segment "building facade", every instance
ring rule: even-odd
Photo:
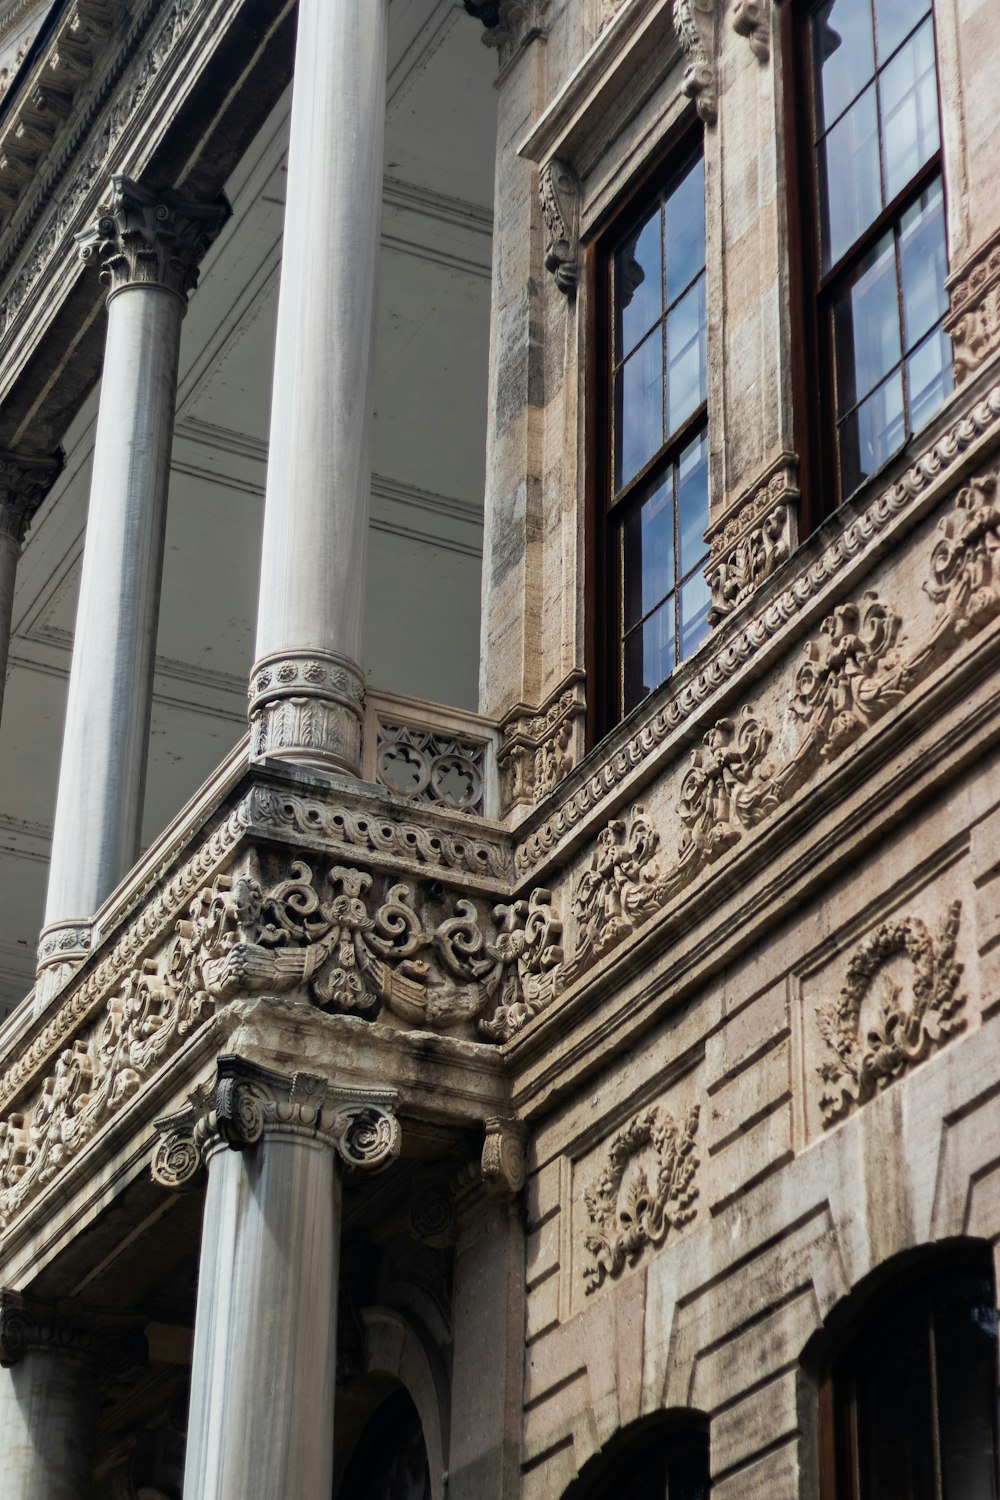
[[[1000,767],[1000,126],[992,96],[1000,45],[988,0],[11,0],[0,7],[0,827],[0,997],[0,1475],[11,1500],[453,1500],[994,1498],[998,1492],[996,1243],[1000,1238]]]

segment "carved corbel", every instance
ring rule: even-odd
[[[491,1197],[513,1198],[522,1190],[526,1179],[526,1126],[522,1121],[509,1117],[493,1116],[484,1121],[484,1141],[481,1160],[482,1184]]]
[[[542,212],[548,236],[544,260],[545,268],[552,273],[560,291],[570,297],[575,294],[578,278],[580,184],[575,171],[565,160],[553,159],[542,167],[539,179],[539,190]]]
[[[314,1137],[335,1149],[348,1170],[378,1171],[390,1165],[400,1155],[401,1129],[394,1111],[396,1096],[392,1089],[333,1090],[324,1078],[300,1071],[290,1078],[228,1054],[218,1059],[215,1079],[192,1092],[188,1108],[155,1122],[159,1138],[151,1159],[152,1180],[169,1190],[181,1191],[191,1186],[217,1149],[248,1150],[268,1136]]]
[[[717,89],[715,64],[716,8],[717,0],[674,0],[674,27],[688,59],[682,86],[683,93],[694,101],[699,115],[706,125],[714,125],[717,119]]]
[[[732,16],[732,23],[735,31],[748,40],[752,51],[760,62],[766,63],[770,56],[770,0],[735,0]]]

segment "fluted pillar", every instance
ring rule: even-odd
[[[153,1177],[164,1186],[183,1187],[203,1161],[208,1173],[199,1272],[184,1490],[185,1500],[272,1500],[281,1495],[303,1500],[329,1500],[332,1491],[340,1189],[338,1164],[372,1170],[389,1164],[399,1152],[399,1125],[386,1104],[330,1095],[324,1080],[300,1073],[290,1080],[232,1058],[220,1059],[217,1080],[189,1121],[169,1121],[153,1161]]]
[[[358,772],[360,764],[364,679],[361,664],[367,540],[376,280],[379,246],[389,0],[300,0],[296,49],[255,662],[249,689],[252,755],[269,755]]]
[[[75,1317],[64,1309],[6,1292],[0,1294],[0,1449],[0,1490],[5,1500],[87,1500],[91,1493],[93,1456],[101,1377],[121,1379],[145,1361],[145,1344],[137,1327],[96,1327],[92,1319]]]
[[[8,662],[15,586],[18,559],[30,523],[63,466],[62,450],[49,457],[39,457],[0,449],[0,716],[2,709]]]
[[[152,701],[152,687],[181,324],[188,295],[196,283],[198,262],[229,213],[225,205],[194,205],[115,176],[108,205],[92,228],[78,237],[81,258],[100,262],[102,280],[108,287],[108,323],[90,497],[57,800],[44,928],[39,951],[40,967],[74,960],[85,950],[91,915],[135,861],[138,849]]]

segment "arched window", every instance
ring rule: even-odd
[[[407,1391],[399,1389],[382,1401],[363,1429],[348,1463],[342,1483],[337,1489],[337,1500],[431,1500],[431,1487],[427,1450],[418,1413]]]
[[[632,1425],[617,1436],[588,1463],[564,1495],[563,1500],[606,1500],[609,1495],[616,1500],[708,1500],[710,1489],[708,1432],[706,1420],[696,1414],[660,1413]]]
[[[898,1285],[870,1306],[851,1340],[830,1363],[822,1388],[822,1500],[995,1500],[998,1494],[996,1426],[997,1382],[997,1317],[995,1288],[988,1259],[979,1257],[941,1262]]]

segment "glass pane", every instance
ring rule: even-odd
[[[942,189],[937,180],[906,212],[900,221],[899,244],[904,324],[904,346],[909,350],[944,316],[948,304],[944,284],[947,271]]]
[[[841,424],[840,439],[843,496],[849,495],[865,477],[874,472],[901,446],[905,438],[902,379],[901,372],[896,372],[848,417]]]
[[[624,653],[624,709],[626,713],[669,676],[675,664],[674,600],[672,596],[626,639]]]
[[[908,33],[913,30],[919,19],[930,11],[929,0],[876,0],[875,7],[877,47],[879,62],[883,64]]]
[[[900,339],[896,268],[893,238],[890,232],[876,245],[853,282],[847,285],[834,303],[834,331],[837,367],[837,389],[838,411],[842,413],[866,395],[900,362],[902,351]]]
[[[812,52],[814,61],[818,130],[820,134],[833,124],[875,71],[870,0],[828,0],[814,15],[812,23]]]
[[[824,271],[836,263],[880,212],[882,206],[875,88],[872,84],[828,134],[819,149],[823,259]]]
[[[918,1306],[880,1324],[880,1338],[870,1343],[856,1363],[859,1500],[936,1500],[931,1397],[930,1342],[925,1312]]]
[[[624,627],[628,630],[671,591],[675,583],[672,472],[668,472],[652,495],[640,505],[631,509],[622,526],[623,564]]]
[[[689,417],[706,398],[705,323],[705,279],[703,275],[667,316],[667,355],[668,375],[667,434],[672,433]]]
[[[917,431],[936,412],[953,388],[951,365],[952,353],[950,339],[939,327],[915,350],[906,363],[909,404],[909,423],[911,432]]]
[[[619,489],[633,477],[661,447],[663,442],[663,358],[661,325],[631,356],[615,377],[616,415],[616,440],[615,489]]]
[[[666,266],[666,305],[672,304],[705,265],[704,161],[700,155],[686,175],[670,194],[665,204],[664,223]]]
[[[886,201],[892,201],[939,146],[939,130],[933,32],[932,23],[930,17],[887,66],[881,76],[881,108],[886,171]]]
[[[706,550],[704,535],[708,522],[708,453],[707,434],[703,432],[680,453],[677,465],[678,528],[680,555],[680,573],[683,577],[704,557]]]
[[[995,1399],[997,1347],[997,1316],[989,1278],[974,1273],[955,1279],[947,1295],[936,1298],[935,1335],[943,1492],[948,1500],[992,1500],[997,1492],[992,1404]]]
[[[691,655],[708,633],[708,612],[711,601],[711,594],[703,573],[698,572],[680,589],[680,656],[682,660]]]
[[[615,291],[618,315],[615,342],[615,361],[619,361],[632,350],[662,314],[661,214],[658,205],[651,216],[633,232],[615,254]]]

